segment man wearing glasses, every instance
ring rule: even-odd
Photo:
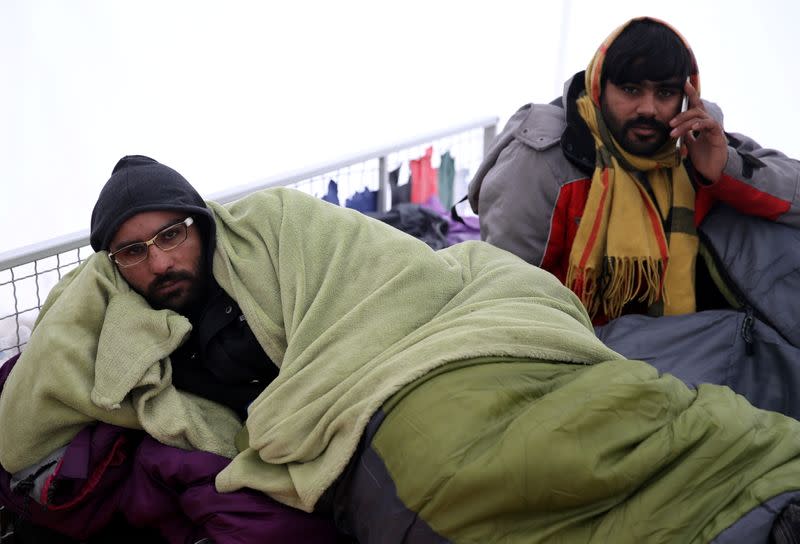
[[[193,325],[190,337],[171,357],[174,385],[178,388],[221,403],[233,409],[244,420],[247,406],[277,375],[278,369],[260,347],[237,304],[218,285],[209,271],[215,242],[215,227],[213,217],[202,198],[180,173],[150,158],[139,155],[122,157],[102,191],[92,213],[90,242],[95,251],[108,250],[110,258],[129,285],[147,300],[154,309],[169,309],[186,316]]]
[[[167,308],[182,311],[202,294],[203,278],[196,273],[200,270],[201,242],[199,236],[193,235],[189,244],[183,245],[189,237],[189,227],[195,222],[191,216],[176,223],[177,212],[160,212],[154,211],[143,213],[127,221],[122,225],[111,243],[109,257],[117,266],[128,282],[132,285],[142,285],[141,293],[146,295],[152,306],[159,309]],[[151,231],[156,224],[166,225],[149,240],[144,242],[130,242],[141,232]],[[193,264],[195,271],[183,270],[172,270],[172,262],[176,260]],[[152,259],[148,250],[152,246],[157,247],[162,252],[153,252]],[[179,246],[184,246],[172,255],[166,254]],[[136,266],[148,260],[148,266]],[[150,276],[156,276],[151,283]]]

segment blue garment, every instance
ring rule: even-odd
[[[345,207],[354,209],[363,213],[376,212],[378,208],[378,191],[371,191],[365,188],[364,190],[356,193],[351,197],[346,200]]]
[[[334,180],[330,180],[328,186],[327,194],[322,197],[322,200],[336,205],[340,205],[338,194],[338,184]]]

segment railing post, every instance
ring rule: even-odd
[[[392,204],[391,199],[391,189],[389,181],[386,156],[379,156],[378,163],[379,189],[378,190],[378,212],[385,212],[389,210]]]

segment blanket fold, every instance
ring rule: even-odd
[[[337,485],[336,496],[344,527],[361,542],[371,542],[371,534],[389,535],[387,542],[573,542],[577,543],[710,542],[732,528],[719,542],[767,542],[768,523],[760,538],[732,526],[751,512],[766,509],[763,503],[786,492],[800,495],[800,444],[797,421],[777,413],[755,409],[728,388],[707,383],[691,390],[676,378],[638,361],[618,360],[590,366],[527,361],[448,366],[412,384],[383,406],[377,431],[369,435],[347,474]]]
[[[597,340],[582,304],[556,278],[506,252],[480,242],[466,242],[436,253],[423,243],[376,220],[289,189],[267,189],[225,206],[209,203],[217,223],[217,241],[212,272],[222,288],[236,300],[264,351],[281,369],[279,375],[252,404],[247,422],[248,445],[216,479],[221,492],[254,487],[285,503],[308,511],[346,466],[371,415],[398,389],[446,363],[483,357],[529,359],[588,364],[619,357]],[[183,317],[166,310],[156,311],[128,287],[102,251],[67,276],[49,296],[33,334],[0,399],[0,463],[11,472],[27,467],[68,442],[86,424],[95,420],[131,428],[143,428],[162,443],[234,456],[234,436],[241,428],[230,410],[178,391],[171,384],[170,354],[185,338],[191,327]]]
[[[278,377],[253,403],[246,423],[250,445],[216,479],[220,491],[253,486],[288,504],[308,511],[346,466],[371,415],[400,387],[449,362],[483,357],[540,359],[587,364],[619,357],[596,339],[582,304],[556,278],[506,252],[483,243],[468,242],[436,252],[423,243],[377,221],[288,189],[266,190],[225,207],[210,203],[219,225],[214,274],[223,288],[238,302],[267,354],[282,367]]]
[[[133,429],[143,429],[163,443],[186,449],[200,449],[231,457],[236,453],[232,439],[242,426],[232,411],[208,400],[177,391],[171,384],[171,368],[168,357],[185,339],[191,328],[187,319],[167,310],[153,311],[143,298],[130,289],[103,252],[94,255],[67,275],[51,293],[42,309],[30,340],[10,375],[0,398],[0,464],[10,472],[16,472],[37,462],[56,449],[65,445],[87,424],[98,421]]]

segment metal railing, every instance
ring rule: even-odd
[[[408,178],[408,162],[421,157],[428,147],[433,147],[435,161],[443,152],[449,152],[455,161],[459,179],[469,179],[475,172],[496,134],[497,117],[482,119],[387,146],[348,156],[334,162],[317,165],[272,177],[250,184],[235,187],[207,196],[208,200],[224,203],[231,202],[258,190],[270,187],[289,186],[320,197],[327,193],[329,180],[337,183],[342,206],[346,197],[364,189],[378,192],[378,209],[383,212],[391,207],[391,189],[388,174],[399,167],[401,183]],[[0,363],[19,352],[27,341],[39,310],[53,286],[68,272],[94,252],[89,246],[89,231],[81,231],[0,254]],[[464,195],[465,187],[457,187],[455,196],[458,200]]]

